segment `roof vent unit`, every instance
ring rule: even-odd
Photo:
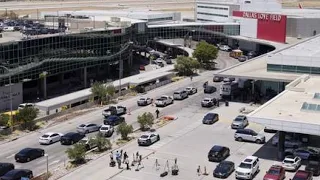
[[[301,108],[301,110],[313,111],[317,111],[320,112],[320,105],[316,104],[315,104],[304,102]]]
[[[118,17],[111,17],[111,22],[120,22],[120,18]]]
[[[316,99],[320,99],[320,93],[315,93],[313,98]]]

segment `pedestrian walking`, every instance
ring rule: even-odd
[[[117,159],[118,169],[121,169],[121,159]]]
[[[127,152],[124,152],[123,159],[124,164],[128,158]]]
[[[158,109],[154,112],[156,112],[156,118],[159,118],[159,115],[160,111]]]
[[[201,175],[201,171],[200,164],[197,169],[197,173],[199,177]]]
[[[120,151],[120,161],[122,158],[123,152],[122,148]]]
[[[113,159],[113,152],[111,150],[110,155],[110,161],[113,161],[114,157]]]
[[[139,160],[139,152],[137,150],[136,155],[136,162],[140,161]]]
[[[190,78],[191,82],[193,80],[193,76],[191,74]]]
[[[126,164],[126,168],[127,170],[131,170],[129,163],[129,159],[126,159],[125,164]]]

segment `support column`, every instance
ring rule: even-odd
[[[44,99],[47,99],[47,83],[46,78],[48,77],[44,76],[43,79],[43,95]]]
[[[83,71],[84,70],[83,72],[84,78],[84,87],[87,88],[87,67],[84,67]]]
[[[278,160],[283,160],[284,156],[284,149],[285,145],[284,147],[285,139],[285,132],[283,131],[278,131],[279,134],[278,139],[279,137],[278,142]]]

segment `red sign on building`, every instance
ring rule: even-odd
[[[255,12],[237,11],[233,11],[233,16],[242,18],[251,19],[257,19],[257,26],[256,24],[257,30],[257,37],[255,38],[262,39],[278,42],[285,43],[286,37],[286,26],[287,16],[285,15],[275,14],[261,13]]]

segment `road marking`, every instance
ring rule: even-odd
[[[14,154],[11,155],[5,158],[7,159],[11,158],[16,155]]]
[[[54,160],[56,161],[53,161],[50,163],[49,164],[50,167],[52,165],[60,162],[60,160]]]

